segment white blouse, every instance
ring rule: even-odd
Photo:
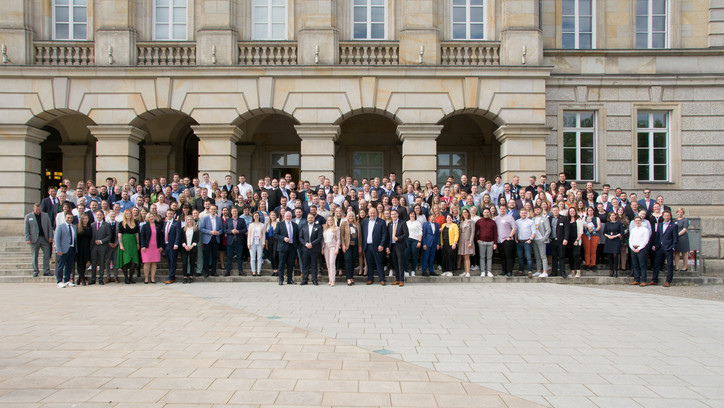
[[[194,246],[197,244],[195,243],[192,244],[193,239],[193,235],[194,231],[193,228],[189,228],[185,231],[186,239],[186,245],[189,246]]]
[[[420,221],[416,220],[412,221],[412,220],[406,222],[408,229],[408,233],[409,233],[408,237],[415,240],[420,241],[422,236],[422,225]]]

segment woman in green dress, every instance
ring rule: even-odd
[[[123,215],[123,219],[118,228],[118,237],[119,247],[116,265],[121,267],[124,275],[126,284],[136,283],[133,279],[134,271],[139,262],[139,227],[133,217],[132,210],[126,210]]]

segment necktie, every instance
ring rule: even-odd
[[[396,233],[397,231],[396,226],[397,222],[395,222],[397,221],[393,222],[393,236],[396,237]]]
[[[74,245],[73,235],[71,226],[72,225],[68,224],[68,228],[70,239],[70,247],[73,247]]]
[[[289,242],[290,244],[293,243],[293,231],[292,226],[290,222],[287,222],[287,227],[289,238]]]
[[[165,242],[168,243],[168,237],[171,223],[167,221],[166,223],[165,234]]]
[[[97,224],[97,230],[99,230],[101,225],[101,224],[99,221]]]

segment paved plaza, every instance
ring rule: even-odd
[[[111,285],[61,289],[49,284],[0,284],[0,407],[184,407],[321,406],[626,407],[724,407],[724,302],[665,296],[662,288],[641,288],[644,293],[555,284],[420,284],[404,286],[280,286],[268,283],[197,283],[190,285]]]

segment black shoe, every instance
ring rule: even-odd
[[[98,282],[99,285],[103,285],[105,284],[103,279],[100,279]]]
[[[125,280],[124,278],[125,284],[130,284],[130,282],[128,278],[126,276]]]
[[[239,276],[246,276],[246,273],[242,270],[243,271],[239,271]]]
[[[213,272],[210,276],[214,277],[218,277],[219,275],[218,274],[214,272],[214,274]]]
[[[433,276],[438,276],[440,275],[434,272],[432,272],[428,275]]]
[[[316,281],[314,281],[313,284],[314,286],[318,286],[318,282]]]
[[[230,272],[225,272],[223,276],[227,277],[231,275]]]
[[[206,273],[204,273],[203,276],[204,278],[208,278],[210,276]]]
[[[295,285],[298,284],[294,281],[288,281],[287,284],[290,285]]]
[[[299,284],[301,285],[304,286],[302,285],[306,285],[309,283],[307,281],[303,281]]]
[[[564,273],[561,273],[561,277],[564,279],[567,279],[568,277],[568,275]]]
[[[512,273],[508,273],[506,276],[509,278],[512,278],[513,274]]]
[[[283,282],[280,282],[277,284],[282,285],[283,285]]]
[[[426,277],[431,276],[427,273],[423,273],[422,276]]]
[[[95,285],[96,283],[96,281],[95,280],[91,280],[88,284],[89,285]]]
[[[188,279],[189,278],[185,277],[183,278],[183,282],[181,283],[186,284],[188,283]]]

